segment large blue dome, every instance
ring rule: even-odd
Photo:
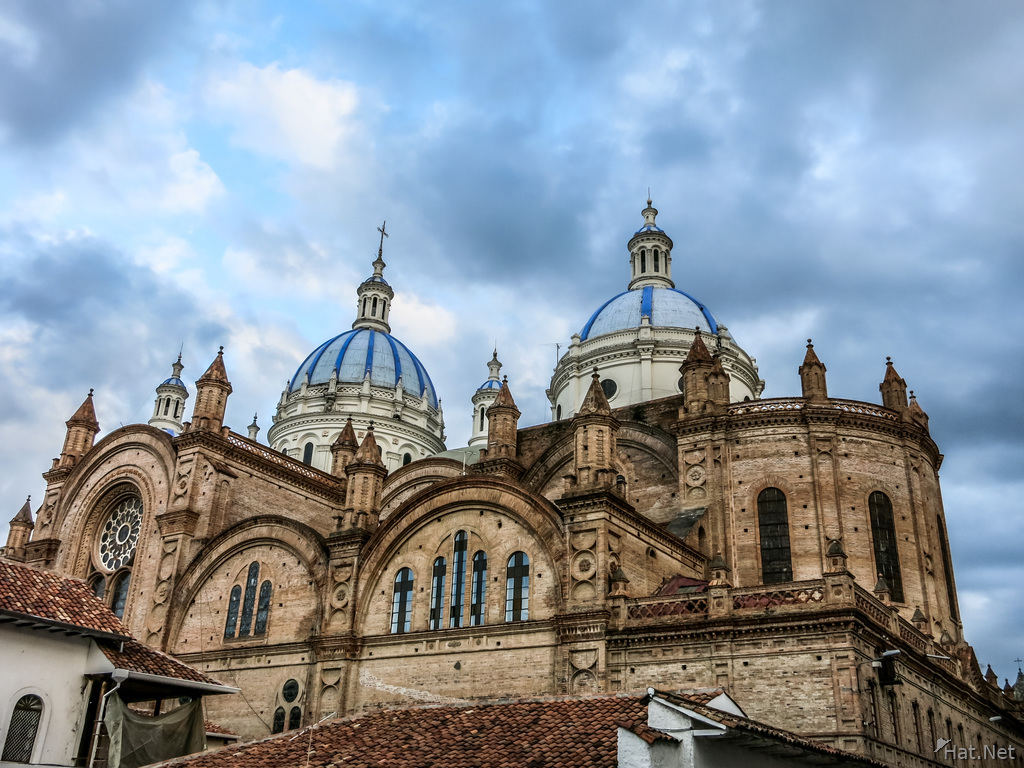
[[[580,335],[583,340],[622,330],[637,328],[641,325],[641,317],[647,315],[652,326],[693,329],[698,327],[705,332],[716,334],[719,329],[716,320],[706,307],[688,294],[673,288],[647,286],[622,293],[614,297],[599,308],[586,323]]]
[[[290,391],[297,391],[304,382],[311,386],[329,383],[333,372],[337,371],[337,381],[345,383],[361,383],[369,371],[371,385],[394,388],[401,377],[404,390],[416,396],[425,398],[434,409],[439,405],[433,384],[424,366],[404,344],[389,334],[382,331],[360,328],[343,333],[318,346],[300,365],[291,381]]]

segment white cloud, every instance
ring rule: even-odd
[[[396,336],[414,350],[447,345],[457,336],[457,318],[453,312],[437,304],[429,303],[407,289],[403,289],[389,317]]]
[[[0,56],[5,52],[16,66],[23,69],[27,69],[35,63],[38,54],[39,44],[37,37],[28,28],[11,18],[0,15]]]
[[[167,163],[170,175],[163,190],[161,207],[173,212],[199,212],[204,211],[210,201],[224,193],[224,186],[208,164],[202,161],[196,149],[186,149],[175,153],[168,158]]]
[[[360,129],[357,113],[362,101],[360,92],[355,84],[337,79],[319,80],[307,71],[300,69],[283,70],[275,63],[261,69],[249,63],[241,63],[233,73],[213,77],[207,85],[205,97],[208,104],[234,126],[234,140],[238,145],[275,158],[324,170],[332,169]]]

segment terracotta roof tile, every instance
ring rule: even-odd
[[[214,685],[224,684],[210,677],[166,654],[151,648],[134,639],[129,639],[115,647],[105,644],[100,649],[115,668],[152,675]]]
[[[207,734],[213,734],[225,736],[229,736],[237,738],[237,735],[220,725],[207,720],[208,721],[204,721],[204,726]]]
[[[0,560],[0,614],[12,614],[35,617],[43,622],[77,627],[87,632],[94,632],[125,637],[130,636],[129,631],[101,600],[96,597],[85,583],[79,580],[61,576],[52,572]]]

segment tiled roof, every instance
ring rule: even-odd
[[[223,684],[168,655],[147,646],[132,638],[115,647],[104,644],[100,649],[115,668],[163,677],[214,685],[223,685]]]
[[[130,636],[128,630],[103,602],[96,597],[84,582],[53,573],[6,561],[0,559],[0,615],[30,616],[44,623],[80,628],[86,633],[99,633],[124,637]]]
[[[220,736],[227,736],[237,738],[237,734],[232,733],[220,725],[207,720],[208,721],[204,721],[204,726],[207,734],[214,734]]]
[[[687,593],[697,593],[705,591],[710,583],[706,580],[696,579],[681,575],[677,575],[670,578],[654,593],[659,596],[666,596]]]
[[[229,763],[234,768],[269,768],[273,766],[305,766],[309,748],[309,768],[337,765],[349,768],[384,766],[391,768],[466,768],[482,766],[530,766],[534,768],[614,768],[617,762],[617,720],[632,722],[642,730],[646,727],[646,697],[639,694],[566,699],[480,703],[467,705],[379,711],[362,716],[325,723],[315,728],[310,736],[294,737],[294,733],[173,761],[177,765],[199,768]]]

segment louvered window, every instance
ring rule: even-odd
[[[767,488],[760,493],[757,499],[762,572],[762,583],[772,584],[792,581],[793,577],[786,496],[777,488]]]
[[[902,603],[904,599],[892,504],[888,496],[880,491],[875,491],[868,497],[877,572],[884,578],[889,588],[891,600]]]

